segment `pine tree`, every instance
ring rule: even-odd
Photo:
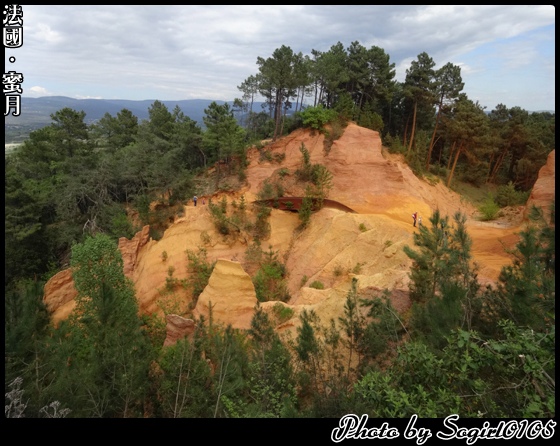
[[[462,328],[471,329],[476,315],[480,315],[482,305],[479,294],[479,285],[476,279],[476,266],[471,265],[470,247],[472,242],[465,229],[466,217],[459,212],[454,215],[452,227],[448,223],[448,217],[441,218],[437,209],[430,218],[431,227],[421,225],[419,233],[414,233],[414,240],[420,251],[415,251],[406,245],[404,251],[414,262],[410,273],[411,281],[410,287],[413,304],[411,322],[418,336],[423,337],[427,343],[438,349],[444,345],[446,335],[454,328]]]
[[[62,393],[70,388],[74,399],[73,415],[89,417],[131,417],[143,415],[143,404],[149,382],[148,375],[152,354],[151,346],[142,328],[132,284],[124,275],[122,257],[115,243],[107,236],[103,234],[87,238],[84,243],[73,246],[71,264],[75,286],[78,292],[76,308],[69,320],[63,327],[58,340],[64,347],[52,356],[60,361],[56,366],[59,370],[55,377],[54,389]],[[64,402],[64,394],[56,398]]]
[[[496,317],[510,319],[520,326],[527,327],[539,331],[548,331],[554,326],[555,320],[555,235],[554,226],[549,224],[544,220],[542,211],[534,207],[531,213],[532,223],[524,230],[519,233],[520,239],[512,253],[514,257],[513,263],[502,269],[497,290],[488,292],[488,298],[494,302],[498,313]]]
[[[290,354],[287,348],[282,342],[279,336],[276,332],[268,315],[258,304],[251,322],[251,327],[248,333],[251,339],[250,358],[250,366],[251,374],[249,378],[251,399],[256,402],[248,407],[249,415],[263,417],[280,417],[294,406],[295,398],[295,386]]]

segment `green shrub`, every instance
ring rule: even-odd
[[[364,223],[360,223],[359,228],[361,232],[366,232],[367,230],[367,228]]]
[[[278,173],[281,178],[282,176],[282,178],[289,174],[289,169],[284,167],[285,168],[281,168]]]
[[[276,303],[273,307],[273,313],[276,318],[277,322],[278,323],[282,323],[292,318],[294,313],[294,310],[280,303]]]
[[[318,281],[313,281],[310,285],[309,287],[312,288],[322,290],[324,289],[324,284],[322,282]]]
[[[199,248],[198,252],[196,253],[190,250],[186,251],[188,262],[187,268],[190,274],[190,276],[186,282],[186,285],[191,289],[194,302],[196,301],[208,283],[216,262],[210,262],[207,258],[207,252],[205,248]]]
[[[128,218],[125,212],[121,211],[116,215],[112,217],[110,226],[110,230],[113,235],[118,238],[122,237],[131,238],[134,236],[134,230],[131,223]]]
[[[481,211],[483,221],[487,221],[494,220],[499,215],[500,208],[491,195],[488,195],[483,204],[479,208],[480,213]]]
[[[299,211],[298,216],[301,223],[300,224],[301,229],[306,228],[309,224],[311,217],[313,207],[313,203],[311,197],[305,196],[302,201],[302,205]]]
[[[496,197],[496,203],[501,207],[520,205],[525,204],[529,197],[530,192],[524,192],[516,190],[514,184],[510,181],[507,185],[503,185],[498,187]]]
[[[360,274],[362,270],[362,266],[366,263],[359,262],[358,261],[354,267],[353,266],[352,273],[355,274]]]
[[[303,111],[301,113],[303,125],[306,127],[310,127],[313,129],[321,131],[326,124],[332,121],[337,118],[337,113],[333,110],[324,108],[322,105],[315,107],[308,107]]]
[[[290,297],[288,292],[285,278],[286,276],[286,267],[278,260],[277,253],[269,249],[269,251],[263,254],[262,264],[253,279],[253,283],[255,288],[256,296],[259,302],[274,301],[278,300],[284,302],[288,301]]]

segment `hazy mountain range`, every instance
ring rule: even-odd
[[[85,121],[88,125],[94,123],[108,113],[115,117],[124,107],[138,117],[139,122],[149,117],[148,110],[155,100],[88,99],[77,99],[61,96],[47,96],[49,97],[31,98],[21,97],[21,116],[5,115],[5,143],[18,143],[25,139],[30,132],[53,123],[50,115],[61,109],[68,107],[78,111],[86,112]],[[165,100],[159,101],[166,105],[170,112],[178,105],[184,114],[197,122],[200,127],[204,128],[203,118],[205,109],[213,102],[222,105],[227,102],[232,105],[233,101],[217,101],[202,99],[170,101]],[[252,111],[257,112],[262,111],[261,102],[254,102]]]
[[[61,96],[50,96],[37,98],[21,98],[21,114],[17,118],[11,114],[5,117],[5,124],[22,125],[40,123],[51,124],[50,114],[66,107],[86,112],[86,122],[91,123],[101,119],[106,112],[114,116],[124,108],[128,109],[141,120],[148,119],[148,108],[154,103],[155,99],[151,100],[92,99],[77,99]],[[162,101],[171,112],[178,105],[185,115],[203,125],[202,119],[205,110],[213,100],[197,99],[192,100]],[[260,104],[254,103],[253,111],[261,111]],[[222,106],[227,101],[213,101]],[[227,102],[232,105],[233,100]]]

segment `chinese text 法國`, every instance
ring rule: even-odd
[[[14,49],[23,46],[23,11],[21,5],[4,5],[3,18],[3,41],[5,49]],[[21,112],[21,95],[23,91],[21,85],[23,82],[23,74],[10,69],[7,73],[3,73],[3,89],[5,97],[5,116],[11,113],[13,116],[19,116]],[[17,59],[13,56],[9,56],[9,62],[14,63]]]

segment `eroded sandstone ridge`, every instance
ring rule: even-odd
[[[286,266],[289,302],[263,302],[262,307],[269,312],[277,304],[293,309],[293,317],[278,324],[278,331],[296,330],[299,315],[304,308],[314,309],[324,322],[340,317],[352,279],[357,278],[359,290],[389,290],[394,307],[404,312],[409,306],[408,291],[410,260],[403,252],[404,245],[413,246],[412,212],[418,211],[425,223],[435,209],[450,217],[458,210],[468,216],[467,227],[473,240],[473,257],[480,267],[479,279],[484,283],[496,280],[502,266],[512,260],[504,249],[515,244],[520,226],[504,226],[476,221],[474,207],[439,182],[434,185],[420,179],[396,156],[384,152],[378,132],[363,128],[351,123],[327,153],[324,148],[324,135],[301,128],[266,147],[282,161],[262,161],[257,149],[249,151],[246,186],[240,191],[212,197],[216,202],[225,195],[229,203],[244,197],[249,209],[266,179],[274,178],[282,183],[286,196],[303,196],[303,186],[296,181],[295,171],[302,166],[301,145],[309,151],[311,163],[323,164],[334,176],[329,198],[350,207],[355,213],[333,208],[324,208],[313,214],[308,228],[301,232],[295,231],[300,222],[296,213],[273,209],[269,218],[270,236],[262,242],[263,250],[273,250]],[[211,304],[213,321],[238,328],[249,328],[257,300],[250,276],[253,272],[245,257],[249,242],[240,238],[234,240],[225,238],[216,230],[207,206],[185,206],[183,216],[171,224],[159,241],[150,239],[147,225],[132,240],[121,239],[118,244],[124,259],[124,274],[133,281],[141,313],[167,315],[168,334],[166,346],[195,329],[191,317],[209,314]],[[217,263],[208,285],[195,304],[183,286],[166,287],[171,274],[178,282],[189,277],[187,252],[197,252],[201,247],[206,250],[208,261]],[[45,286],[45,300],[54,321],[65,319],[72,310],[75,295],[70,270],[56,274]],[[545,208],[554,198],[554,151],[542,169],[529,202]],[[325,289],[309,288],[314,281],[321,282]]]
[[[548,156],[546,164],[539,170],[539,174],[526,205],[525,212],[525,218],[527,218],[529,211],[533,205],[542,209],[545,217],[548,222],[551,217],[550,206],[555,200],[555,149]]]

